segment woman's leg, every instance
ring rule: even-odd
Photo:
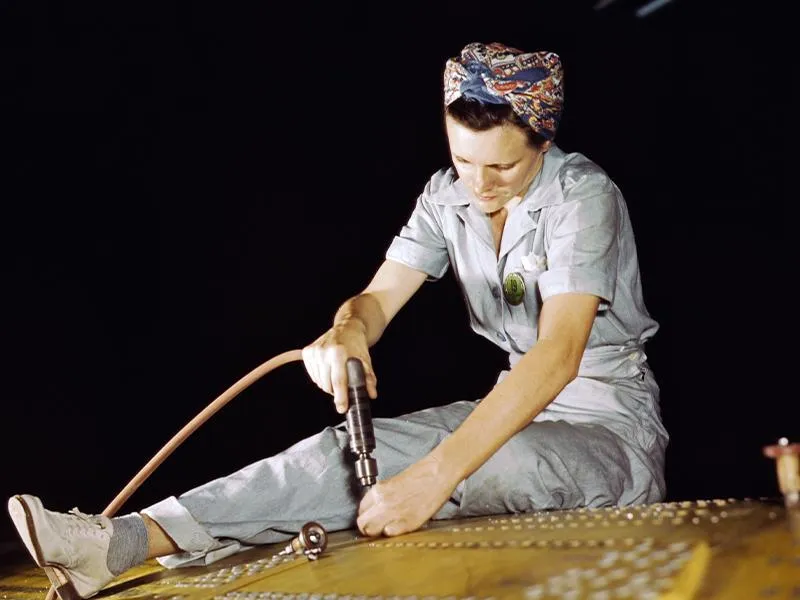
[[[170,497],[140,512],[158,526],[158,550],[171,552],[159,561],[169,567],[192,564],[207,564],[236,552],[250,545],[279,542],[290,538],[308,521],[316,521],[330,531],[354,528],[360,492],[355,476],[345,427],[342,423],[299,442],[283,452],[252,464],[230,475],[216,479],[176,497]],[[474,407],[475,402],[459,402],[388,419],[374,419],[376,449],[373,455],[377,461],[380,479],[386,479],[398,473],[428,453],[463,421]],[[440,516],[454,516],[458,503],[448,503],[440,512]],[[174,553],[175,546],[182,552]]]

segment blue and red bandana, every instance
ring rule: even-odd
[[[563,103],[563,68],[559,56],[552,52],[527,53],[499,43],[471,43],[462,50],[460,56],[447,60],[444,76],[444,101],[446,106],[461,97],[494,104],[509,104],[517,115],[538,133],[549,140],[554,138],[560,120]]]

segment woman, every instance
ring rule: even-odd
[[[559,57],[549,52],[526,53],[500,44],[474,43],[446,63],[444,79],[445,125],[454,168],[440,170],[429,180],[408,221],[389,246],[385,260],[366,289],[343,304],[335,314],[333,327],[302,351],[308,373],[320,388],[333,395],[339,413],[347,409],[345,360],[357,356],[365,365],[369,395],[377,397],[377,381],[368,352],[394,317],[427,279],[438,279],[452,266],[465,298],[473,330],[509,352],[509,365],[486,398],[436,407],[394,419],[375,419],[376,458],[384,478],[360,500],[352,491],[345,427],[329,428],[277,455],[133,514],[113,519],[47,512],[35,496],[14,496],[8,507],[23,540],[40,566],[53,565],[60,579],[87,598],[117,575],[151,556],[168,566],[212,562],[250,545],[284,540],[311,518],[332,530],[357,526],[365,535],[396,535],[415,530],[429,520],[542,509],[654,502],[664,497],[663,463],[667,437],[659,418],[658,387],[646,363],[643,345],[659,328],[644,308],[633,232],[621,192],[599,167],[580,154],[566,154],[553,144],[563,102],[563,74]]]

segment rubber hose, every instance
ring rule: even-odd
[[[212,416],[240,393],[272,370],[291,362],[302,360],[302,350],[291,350],[276,356],[267,361],[243,377],[219,396],[176,434],[139,472],[112,501],[103,512],[105,516],[112,517],[129,498],[168,456],[193,433]]]
[[[262,377],[273,370],[288,363],[302,360],[302,351],[297,349],[285,352],[270,359],[240,379],[219,396],[188,423],[163,446],[159,451],[135,476],[111,502],[105,509],[102,514],[108,517],[113,517],[119,509],[144,482],[162,463],[170,455],[193,433],[211,417],[235,397]],[[45,600],[52,600],[55,596],[55,589],[51,586]]]

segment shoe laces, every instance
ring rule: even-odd
[[[94,537],[100,537],[104,534],[106,527],[102,520],[99,516],[86,514],[82,512],[76,507],[69,511],[70,523],[67,529],[67,534],[74,534],[82,536],[88,535]]]

